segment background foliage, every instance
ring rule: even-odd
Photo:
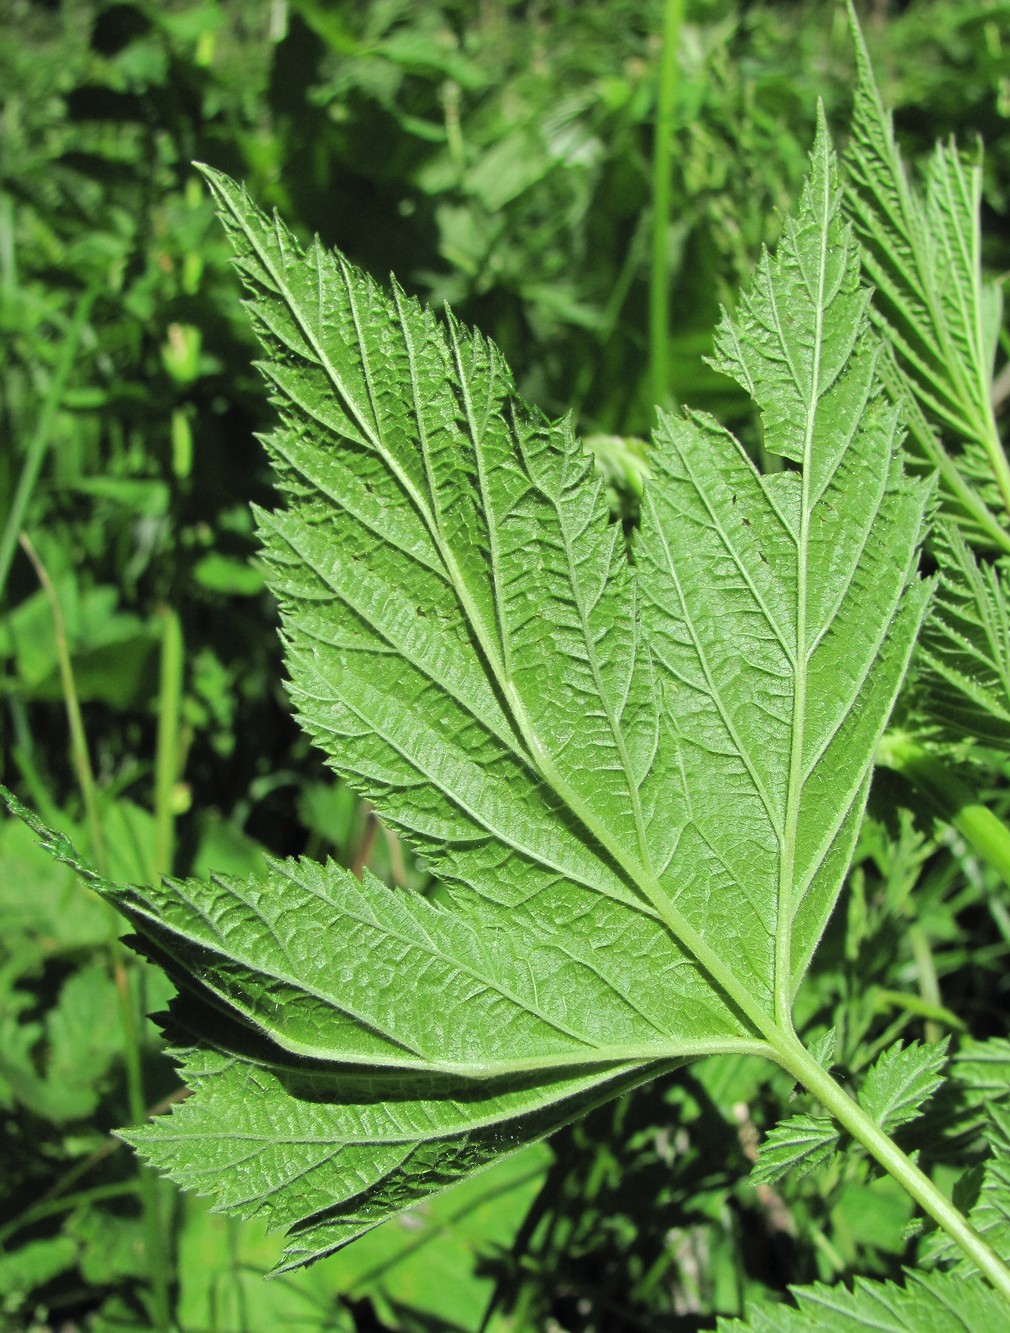
[[[3,778],[116,879],[260,869],[264,853],[322,855],[424,889],[425,871],[332,780],[292,723],[283,693],[273,611],[255,561],[249,502],[268,500],[271,480],[255,434],[271,421],[223,235],[190,161],[202,159],[246,181],[253,196],[382,278],[392,269],[411,291],[491,333],[515,369],[522,393],[553,413],[572,406],[612,482],[614,505],[633,523],[643,455],[620,441],[649,431],[656,379],[649,339],[654,129],[660,76],[662,4],[466,3],[122,3],[9,1],[0,17],[0,415],[0,555]],[[785,1079],[741,1059],[715,1059],[622,1101],[309,1271],[262,1284],[278,1246],[144,1175],[110,1133],[180,1095],[147,1013],[165,1004],[168,982],[117,944],[118,922],[16,822],[0,824],[0,1291],[5,1327],[196,1330],[481,1328],[701,1328],[788,1283],[860,1273],[895,1276],[914,1255],[906,1198],[859,1162],[757,1188],[746,1177],[759,1140],[788,1104]],[[747,430],[745,402],[704,361],[719,313],[776,229],[806,165],[818,94],[837,126],[847,119],[854,65],[843,13],[820,4],[690,0],[679,42],[668,225],[662,231],[670,310],[665,392]],[[938,832],[897,777],[879,773],[849,890],[806,993],[811,1028],[838,1028],[839,1062],[859,1072],[896,1036],[934,1038],[965,1026],[979,1039],[1005,1031],[1010,919],[985,870],[954,835]],[[866,35],[908,159],[919,160],[940,136],[984,137],[985,265],[996,275],[1010,267],[1010,89],[1006,3],[872,5]],[[1007,806],[1007,772],[985,773],[996,809]],[[85,744],[72,742],[66,704],[77,699]],[[957,1150],[969,1161],[979,1148],[966,1130]]]

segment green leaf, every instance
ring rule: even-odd
[[[991,1038],[985,1041],[967,1041],[952,1058],[951,1071],[955,1082],[964,1089],[967,1101],[976,1109],[984,1102],[998,1098],[1010,1097],[1010,1038]]]
[[[1002,1160],[987,1163],[983,1173],[978,1197],[967,1214],[970,1224],[1005,1262],[1010,1256],[1010,1161]],[[957,1272],[964,1275],[977,1273],[977,1269],[971,1259],[949,1244],[946,1237],[938,1233],[935,1237],[935,1244],[927,1248],[926,1255],[935,1262],[954,1262]]]
[[[989,1102],[984,1107],[983,1133],[986,1144],[992,1155],[981,1170],[977,1168],[969,1170],[959,1182],[959,1192],[965,1192],[970,1196],[961,1202],[971,1224],[1002,1259],[1010,1258],[1010,1108],[998,1102]],[[935,1264],[953,1264],[957,1273],[963,1276],[977,1273],[977,1268],[970,1258],[957,1249],[943,1232],[933,1232],[927,1239],[923,1252],[923,1260]],[[1006,1097],[1005,1087],[1000,1094]]]
[[[927,1045],[914,1041],[903,1047],[896,1045],[885,1050],[867,1073],[860,1092],[859,1100],[864,1109],[885,1132],[890,1132],[914,1119],[922,1113],[923,1105],[944,1082],[942,1071],[946,1063],[949,1040]]]
[[[0,822],[0,930],[7,958],[17,955],[24,959],[23,970],[28,972],[52,954],[79,952],[108,944],[117,924],[107,907],[97,896],[88,892],[70,872],[56,864],[39,848],[28,827],[19,820],[8,819]]]
[[[953,524],[940,525],[933,543],[941,575],[937,596],[925,625],[918,660],[921,665],[921,701],[926,719],[933,724],[939,722],[952,741],[972,738],[988,746],[1010,745],[1010,575],[1004,565],[979,562]]]
[[[660,1029],[644,1023],[641,1010],[604,982],[604,968],[594,970],[577,960],[559,935],[536,937],[506,930],[476,908],[464,915],[442,909],[416,893],[392,891],[367,871],[361,881],[335,863],[270,861],[265,877],[245,880],[215,875],[209,882],[165,880],[159,887],[140,886],[116,890],[116,904],[157,947],[159,958],[181,982],[198,975],[202,989],[291,1055],[312,1060],[489,1080],[541,1070],[558,1071],[676,1059],[676,1043]]]
[[[1005,1111],[1010,1102],[1010,1039],[992,1038],[983,1042],[961,1039],[959,1048],[950,1059],[945,1083],[926,1112],[919,1136],[932,1154],[946,1160],[976,1162],[987,1153],[986,1136],[991,1133],[990,1108],[999,1107]]]
[[[507,1085],[483,1080],[389,1077],[380,1073],[274,1066],[202,1048],[184,1055],[183,1075],[193,1094],[181,1108],[145,1127],[122,1133],[147,1159],[187,1189],[214,1196],[218,1208],[289,1230],[284,1260],[275,1271],[286,1271],[331,1252],[393,1215],[437,1193],[469,1173],[522,1148],[642,1079],[594,1074],[543,1081],[511,1079]]]
[[[890,1282],[873,1282],[857,1277],[851,1292],[840,1284],[831,1287],[820,1284],[791,1290],[798,1307],[766,1303],[753,1307],[746,1320],[718,1320],[718,1333],[850,1333],[862,1329],[892,1333],[964,1333],[968,1330],[998,1329],[1005,1324],[1006,1307],[999,1295],[980,1278],[967,1280],[947,1274],[910,1274],[904,1288]]]
[[[1003,551],[1010,550],[1004,517],[1010,506],[1010,473],[995,424],[990,393],[999,320],[1000,289],[982,279],[979,216],[982,168],[952,147],[937,146],[927,173],[924,196],[909,182],[894,137],[892,120],[882,105],[863,38],[849,3],[858,74],[850,144],[845,156],[849,184],[845,198],[860,245],[865,271],[875,285],[874,314],[894,356],[884,371],[893,398],[906,401],[911,448],[940,473],[942,499],[971,537]],[[936,431],[949,440],[949,451]]]
[[[849,864],[869,777],[866,747],[894,697],[929,589],[914,577],[915,539],[923,524],[924,491],[903,477],[894,452],[896,417],[876,392],[877,345],[865,324],[866,292],[859,285],[856,255],[841,221],[822,136],[797,220],[788,222],[775,264],[765,256],[735,324],[725,318],[717,333],[715,365],[738,380],[762,404],[766,447],[804,467],[760,479],[731,439],[708,421],[676,429],[656,452],[655,471],[666,483],[646,491],[653,543],[637,555],[647,599],[661,589],[662,601],[645,606],[659,656],[680,688],[668,711],[680,739],[686,801],[705,791],[707,809],[691,813],[702,838],[692,848],[714,884],[729,871],[738,884],[751,886],[749,904],[760,921],[762,901],[775,913],[763,922],[775,943],[775,969],[784,1009],[806,968]],[[866,620],[862,610],[874,604],[889,611]],[[750,919],[743,902],[726,906]]]
[[[268,580],[280,603],[291,693],[302,723],[338,773],[400,831],[449,890],[439,905],[330,865],[272,861],[264,877],[98,888],[137,924],[145,948],[192,993],[171,1012],[193,1094],[170,1115],[125,1136],[185,1187],[214,1192],[221,1207],[289,1229],[285,1266],[306,1262],[604,1100],[693,1056],[730,1051],[810,1063],[792,1033],[791,1004],[846,875],[877,745],[905,673],[930,588],[915,573],[929,488],[902,476],[895,411],[882,397],[854,246],[841,217],[836,170],[821,122],[808,185],[774,261],[765,256],[736,323],[722,321],[715,363],[746,386],[762,409],[767,446],[789,462],[788,471],[761,478],[738,443],[706,417],[661,417],[632,565],[598,477],[566,421],[549,422],[521,402],[498,349],[451,318],[441,323],[394,287],[390,295],[318,243],[304,254],[279,220],[267,220],[232,181],[208,171],[245,285],[281,423],[268,440],[286,507],[258,515]],[[71,847],[35,824],[56,855],[75,860]]]
[[[43,1287],[61,1274],[75,1268],[78,1255],[78,1246],[70,1237],[58,1236],[51,1238],[32,1240],[0,1256],[0,1307],[6,1311],[16,1310],[33,1289]]]
[[[832,1159],[839,1142],[840,1135],[835,1123],[828,1117],[804,1113],[789,1118],[773,1128],[761,1144],[758,1160],[750,1174],[753,1184],[771,1184],[790,1173],[797,1179]]]
[[[121,1058],[122,1038],[116,989],[107,967],[93,961],[70,975],[61,988],[57,1003],[47,1013],[48,1047],[46,1058],[46,1084],[51,1089],[52,1103],[50,1118],[56,1123],[91,1115],[98,1101],[104,1078],[116,1058]]]

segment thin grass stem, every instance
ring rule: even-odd
[[[655,127],[652,180],[652,251],[649,305],[649,349],[650,383],[653,404],[667,407],[672,406],[669,385],[669,287],[670,283],[669,230],[672,202],[671,174],[679,79],[677,56],[684,16],[684,0],[666,0],[664,12],[663,47]]]
[[[96,867],[103,876],[109,876],[108,851],[101,816],[100,805],[78,699],[62,610],[50,575],[29,537],[22,532],[20,542],[36,572],[51,608],[60,676],[71,739],[72,760],[83,798]],[[114,936],[109,943],[110,965],[118,1000],[130,1117],[135,1125],[147,1118],[143,1086],[140,1020],[122,943]],[[145,1235],[151,1291],[151,1313],[157,1333],[172,1333],[166,1239],[162,1223],[158,1198],[159,1182],[150,1170],[138,1165],[138,1184],[142,1198]]]
[[[175,833],[175,788],[180,774],[180,729],[183,676],[183,641],[179,616],[171,607],[161,609],[162,628],[155,770],[154,814],[155,818],[155,867],[157,875],[170,874],[173,868]]]
[[[79,298],[64,339],[61,354],[49,384],[36,427],[29,442],[25,459],[0,540],[0,600],[2,600],[11,564],[28,505],[34,492],[46,454],[50,445],[57,416],[88,318],[98,293],[97,288],[89,288]]]

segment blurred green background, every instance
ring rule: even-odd
[[[113,877],[256,871],[267,853],[325,856],[424,889],[425,872],[328,773],[290,719],[271,602],[257,565],[250,503],[270,504],[271,482],[256,436],[272,419],[227,251],[193,159],[227,170],[307,238],[316,233],[367,269],[480,327],[503,347],[525,395],[552,414],[571,408],[608,474],[614,506],[631,523],[656,399],[708,409],[750,438],[747,403],[704,363],[720,303],[729,303],[799,189],[820,96],[837,131],[846,126],[853,59],[841,3],[687,0],[682,23],[663,1],[209,0],[205,3],[6,0],[0,12],[0,727],[4,780]],[[768,1072],[720,1061],[609,1108],[302,1274],[262,1282],[280,1247],[254,1227],[227,1222],[139,1170],[109,1131],[170,1104],[181,1092],[149,1014],[167,999],[167,981],[117,942],[119,923],[15,821],[0,822],[0,1320],[3,1330],[402,1330],[706,1328],[749,1295],[827,1274],[815,1201],[798,1238],[770,1233],[745,1183],[749,1149],[735,1108],[778,1096]],[[990,270],[1010,268],[1010,4],[876,1],[860,7],[883,92],[912,161],[949,134],[986,140],[984,216]],[[907,1204],[883,1183],[873,1186],[880,1236],[860,1234],[865,1195],[840,1193],[831,1206],[830,1246],[841,1264],[896,1273]],[[664,23],[677,56],[663,75]]]

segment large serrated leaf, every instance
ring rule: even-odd
[[[394,287],[390,294],[318,244],[304,254],[280,221],[266,219],[231,180],[207,171],[245,283],[281,423],[268,440],[286,506],[259,516],[266,566],[282,612],[290,687],[301,721],[337,771],[397,827],[451,891],[445,906],[308,862],[274,862],[262,880],[98,888],[135,922],[147,947],[192,993],[171,1020],[195,1047],[184,1059],[194,1092],[180,1110],[129,1136],[157,1166],[237,1212],[259,1212],[290,1231],[289,1263],[305,1262],[621,1090],[695,1055],[737,1050],[796,1060],[790,1007],[847,871],[876,747],[906,670],[930,588],[915,574],[929,488],[902,476],[894,410],[883,398],[854,245],[841,218],[834,160],[821,122],[799,213],[717,343],[717,364],[751,390],[786,472],[762,478],[734,439],[705,417],[662,418],[632,567],[599,481],[567,422],[549,422],[521,402],[498,349],[450,318],[441,323]]]
[[[643,1079],[642,1075],[590,1074],[525,1085],[515,1078],[507,1085],[471,1080],[391,1080],[379,1074],[291,1069],[204,1049],[181,1054],[183,1073],[193,1094],[173,1115],[121,1135],[185,1188],[214,1196],[217,1208],[246,1217],[260,1216],[289,1233],[284,1259],[276,1271],[294,1268],[333,1251],[395,1214],[446,1188],[465,1175],[518,1150]]]

